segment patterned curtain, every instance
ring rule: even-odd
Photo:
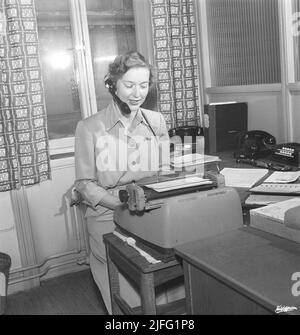
[[[23,185],[29,185],[50,179],[50,163],[48,147],[48,137],[44,96],[38,50],[38,42],[37,27],[34,0],[0,0],[0,192],[19,188]]]
[[[157,69],[158,110],[164,114],[169,127],[175,127],[185,125],[198,125],[200,117],[198,98],[198,75],[197,64],[196,41],[196,32],[193,0],[151,0],[152,29],[153,37],[155,65]]]

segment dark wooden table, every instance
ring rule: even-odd
[[[133,248],[112,233],[103,235],[106,248],[108,269],[112,304],[112,313],[115,315],[121,314],[132,315],[144,314],[148,315],[152,314],[165,315],[163,314],[175,315],[182,314],[186,312],[185,299],[181,299],[173,302],[162,305],[156,305],[155,292],[155,288],[174,279],[181,277],[183,283],[183,270],[182,266],[175,258],[167,262],[162,262],[155,264],[150,263]],[[130,278],[138,286],[141,297],[141,306],[137,308],[131,308],[124,299],[120,296],[119,276],[119,272]]]
[[[300,296],[299,292],[300,282],[300,244],[248,227],[244,227],[231,232],[189,243],[176,247],[175,252],[183,261],[187,302],[187,314],[274,314],[278,307],[295,307],[286,313],[291,314],[300,314]],[[298,272],[298,281],[291,278]]]

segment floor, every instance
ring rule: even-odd
[[[46,280],[42,282],[41,286],[30,290],[16,293],[8,296],[5,315],[107,315],[101,295],[89,269]]]

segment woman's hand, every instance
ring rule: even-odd
[[[100,205],[113,210],[118,206],[122,204],[119,198],[110,194],[111,193],[107,193],[101,200],[102,201],[99,201],[98,205]]]

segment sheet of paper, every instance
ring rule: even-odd
[[[250,188],[268,173],[268,169],[249,169],[229,168],[225,168],[220,171],[220,172],[225,178],[225,185],[231,187],[239,187]]]
[[[149,184],[145,185],[145,186],[154,190],[158,192],[163,192],[171,190],[189,187],[208,184],[212,184],[212,180],[206,179],[199,177],[188,177],[186,178],[181,178],[157,183]]]
[[[300,171],[292,171],[286,172],[274,171],[265,181],[264,179],[264,183],[289,183],[294,182],[298,179],[300,175]]]
[[[247,205],[266,205],[275,203],[287,200],[294,198],[294,196],[282,195],[278,195],[258,194],[250,194],[246,200],[245,203]]]
[[[202,164],[212,162],[220,161],[220,159],[218,156],[206,155],[195,153],[191,154],[188,154],[180,156],[174,157],[174,160],[170,163],[175,167],[183,167],[194,165]]]
[[[273,204],[268,205],[263,207],[251,210],[250,209],[250,213],[254,213],[263,215],[269,217],[273,218],[281,222],[285,221],[284,220],[284,216],[285,212],[289,209],[300,205],[300,197],[296,197],[291,199]]]

